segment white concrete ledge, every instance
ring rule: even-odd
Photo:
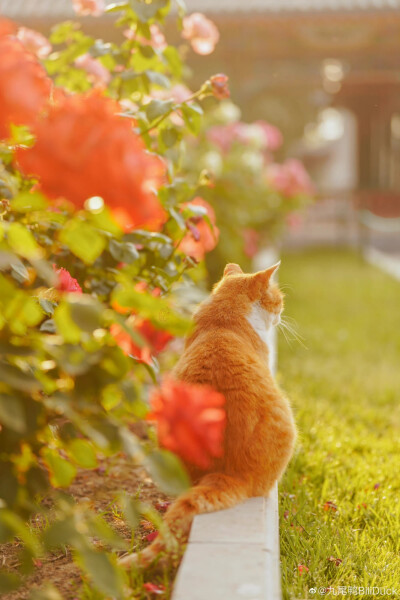
[[[275,487],[269,498],[253,498],[231,509],[197,516],[194,522],[189,542],[176,580],[172,599],[178,600],[281,600],[280,582],[278,504],[277,488]]]

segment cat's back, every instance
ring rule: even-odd
[[[185,350],[174,369],[174,377],[191,383],[208,384],[219,389],[240,380],[242,382],[256,370],[266,377],[270,376],[267,361],[263,361],[255,351],[250,341],[238,331],[221,327],[217,327],[206,331],[196,332],[188,341]],[[265,356],[267,357],[268,351],[265,347]]]

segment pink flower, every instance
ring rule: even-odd
[[[302,217],[297,213],[292,213],[288,214],[286,218],[286,223],[290,230],[294,231],[299,229],[302,225],[303,221]]]
[[[94,59],[89,53],[82,55],[75,60],[75,65],[79,68],[85,71],[88,75],[88,79],[96,86],[107,86],[111,79],[111,75],[109,71],[98,59]]]
[[[204,259],[205,254],[214,249],[218,242],[219,236],[219,230],[216,224],[216,219],[213,207],[201,197],[196,197],[191,202],[183,204],[181,208],[189,207],[192,205],[201,207],[206,209],[209,222],[213,225],[212,229],[207,221],[202,216],[192,217],[187,221],[187,226],[189,231],[180,243],[180,248],[185,254],[194,258],[199,261]]]
[[[167,93],[169,98],[171,98],[177,103],[182,103],[187,101],[189,97],[191,97],[193,93],[188,87],[183,84],[177,84],[170,89]]]
[[[230,91],[228,85],[228,76],[222,73],[220,73],[210,77],[211,89],[213,96],[218,99],[222,100],[230,97]]]
[[[281,131],[276,127],[272,125],[265,121],[260,120],[255,122],[255,125],[258,125],[262,130],[265,136],[266,144],[266,148],[271,151],[275,151],[282,145],[283,141],[283,137]]]
[[[56,265],[53,265],[53,269],[58,277],[58,283],[56,287],[58,290],[66,292],[73,292],[81,294],[82,290],[77,280],[71,276],[69,272],[63,268],[56,269]]]
[[[260,235],[257,231],[251,228],[247,228],[242,231],[244,242],[244,251],[246,255],[250,258],[254,257],[258,250],[258,243]]]
[[[141,43],[144,45],[151,45],[155,49],[163,51],[167,46],[166,38],[161,30],[158,25],[152,24],[150,27],[151,40],[144,39],[146,38],[141,39]]]
[[[197,13],[197,12],[183,18],[183,28],[182,37],[190,41],[192,48],[197,54],[204,55],[212,54],[219,39],[219,31],[215,24],[201,13]]]
[[[209,141],[218,146],[224,152],[228,152],[230,149],[234,141],[238,139],[240,123],[232,123],[227,125],[217,125],[210,128],[207,132],[207,137]]]
[[[151,37],[148,39],[142,36],[136,36],[136,31],[133,29],[128,29],[123,32],[125,37],[130,40],[137,39],[141,45],[146,46],[150,46],[157,50],[163,51],[167,46],[166,38],[161,30],[157,24],[151,24],[150,27],[150,33]]]
[[[17,33],[17,37],[26,49],[36,55],[40,59],[44,59],[51,53],[52,47],[48,40],[40,33],[34,30],[24,27],[20,27]]]
[[[99,16],[104,13],[105,7],[105,0],[72,0],[72,5],[74,10],[78,15],[85,16],[91,15],[92,16]]]
[[[286,196],[291,198],[302,194],[307,195],[311,195],[316,192],[310,178],[302,163],[296,159],[287,159],[282,165],[274,163],[270,165],[267,170],[267,178],[276,190]]]

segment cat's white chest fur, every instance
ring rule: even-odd
[[[268,346],[270,342],[270,331],[271,327],[275,324],[276,315],[270,313],[262,308],[258,302],[255,302],[252,307],[250,314],[246,316],[246,319],[253,329],[259,336],[264,343]]]

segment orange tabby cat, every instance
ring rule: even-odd
[[[194,316],[195,328],[186,343],[185,350],[172,373],[175,378],[193,384],[207,384],[225,395],[227,419],[223,457],[215,460],[207,472],[186,464],[194,485],[190,490],[179,497],[168,509],[165,520],[172,534],[181,541],[187,538],[194,515],[231,507],[252,496],[266,496],[283,473],[292,455],[296,434],[296,430],[290,405],[277,386],[269,369],[266,339],[268,330],[279,323],[283,304],[283,295],[271,278],[279,264],[254,274],[244,274],[237,264],[227,264],[222,280],[214,287],[211,297],[201,303]],[[147,566],[167,544],[160,535],[150,546],[138,555],[132,554],[121,559],[121,564],[128,566],[134,563]]]

